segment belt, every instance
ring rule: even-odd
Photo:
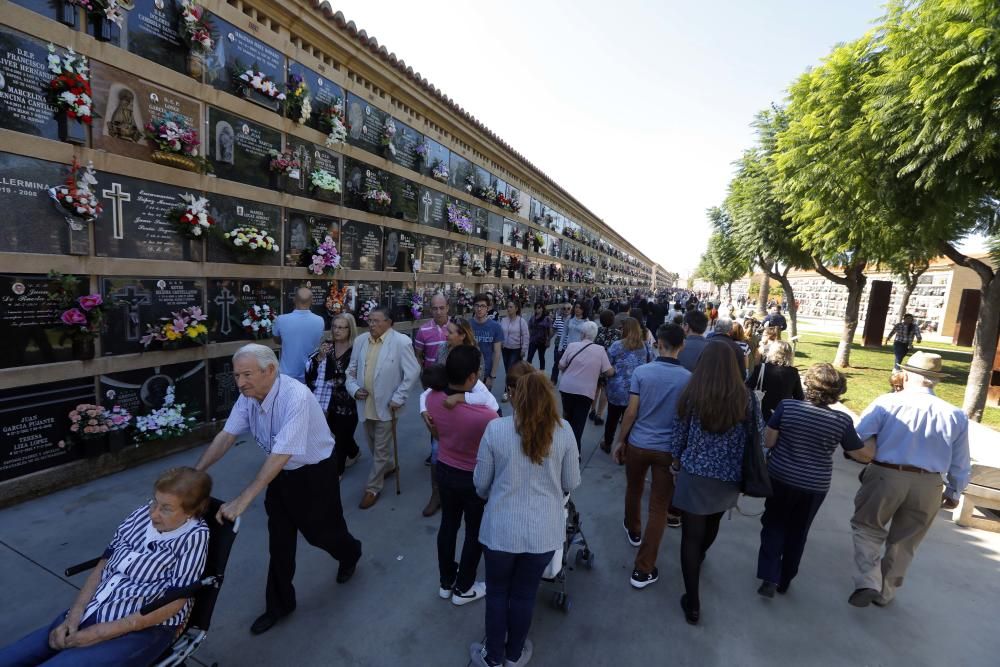
[[[908,465],[888,463],[875,460],[872,460],[871,463],[878,466],[895,470],[923,474],[940,474],[917,467]]]

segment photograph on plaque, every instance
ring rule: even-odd
[[[344,205],[353,208],[361,210],[371,210],[365,193],[380,190],[388,193],[391,187],[391,174],[348,157],[344,157],[344,178],[342,184]],[[389,210],[385,210],[382,214],[388,214]]]
[[[417,239],[414,233],[387,227],[383,231],[383,247],[384,251],[383,264],[383,270],[409,273],[413,271],[413,263],[415,259],[420,259]]]
[[[160,326],[162,318],[170,318],[173,313],[189,307],[203,308],[204,281],[199,279],[159,278],[103,277],[100,282],[102,296],[107,307],[104,331],[102,335],[102,348],[104,356],[142,352],[144,348],[140,340],[147,332],[147,325]]]
[[[394,118],[394,123],[396,130],[391,139],[394,150],[387,153],[386,157],[391,161],[412,170],[417,171],[423,160],[416,150],[423,140],[423,135],[399,120]]]
[[[416,235],[416,240],[419,247],[418,257],[421,259],[420,274],[434,275],[443,273],[444,263],[444,256],[445,244],[449,241],[437,237],[426,235]]]
[[[209,278],[207,293],[207,323],[210,342],[225,342],[239,340],[252,340],[270,338],[274,319],[281,314],[282,293],[280,279],[225,279]]]
[[[450,151],[443,145],[424,135],[423,141],[426,148],[426,155],[420,163],[420,171],[423,175],[434,178],[433,173],[435,168],[441,168],[450,169]]]
[[[219,90],[239,96],[273,111],[280,111],[280,102],[245,85],[239,78],[239,73],[244,73],[251,69],[269,78],[280,92],[284,93],[286,80],[285,65],[285,57],[282,53],[215,15],[211,15],[210,19],[216,31],[217,36],[213,51],[207,56],[205,64],[207,83]]]
[[[206,138],[202,135],[201,104],[193,99],[176,93],[124,71],[96,61],[91,61],[91,76],[94,108],[96,112],[92,126],[93,148],[144,160],[150,160],[152,152],[157,149],[156,144],[145,138],[144,127],[151,121],[165,119],[169,113],[181,119],[190,127],[197,131],[203,144],[198,148],[199,154],[204,154]]]
[[[105,374],[99,377],[99,397],[103,404],[117,404],[136,416],[147,415],[154,410],[163,407],[168,389],[174,388],[174,404],[184,404],[183,415],[196,417],[197,422],[205,421],[206,412],[205,390],[206,374],[206,361],[202,360]]]
[[[208,240],[207,261],[280,265],[281,207],[217,194],[213,194],[210,200],[210,211],[216,222],[218,233]],[[274,238],[279,246],[279,252],[269,251],[259,249],[250,253],[237,251],[230,241],[223,237],[222,233],[233,230],[238,227],[251,227]]]
[[[348,282],[336,279],[315,278],[303,281],[297,280],[284,280],[282,285],[283,295],[284,312],[288,313],[296,309],[294,301],[296,292],[300,287],[308,287],[312,292],[313,297],[311,311],[324,318],[325,329],[329,330],[332,318],[336,315],[345,312],[350,312],[354,309],[353,292]]]
[[[0,247],[6,252],[54,254],[66,254],[73,250],[75,254],[89,254],[88,224],[70,216],[49,197],[48,189],[65,183],[69,169],[67,165],[9,153],[0,153],[0,210],[17,212],[17,216],[3,216],[0,220]],[[73,233],[75,247],[71,247],[71,226],[78,226],[83,233]],[[97,189],[105,184],[99,179]],[[77,241],[82,241],[82,248],[76,245]]]
[[[52,107],[47,102],[44,92],[53,76],[48,69],[48,50],[45,42],[3,26],[0,30],[0,128],[50,139],[58,139],[58,130]]]
[[[424,318],[423,311],[430,313],[430,306],[422,302],[415,304],[413,298],[415,293],[414,288],[414,282],[388,282],[382,283],[383,289],[383,304],[390,309],[391,318],[395,322],[411,321]],[[414,306],[417,306],[418,315],[414,313]]]
[[[447,213],[446,208],[449,198],[443,193],[420,185],[417,208],[417,223],[444,230],[447,226]]]
[[[0,274],[0,342],[0,368],[69,361],[74,358],[72,340],[68,334],[69,328],[59,320],[63,311],[49,295],[50,281],[46,275],[22,275]],[[84,294],[84,281],[79,281],[76,297]]]
[[[475,168],[473,164],[453,151],[450,155],[450,161],[449,170],[450,184],[455,188],[466,192],[472,194],[475,187]]]
[[[303,251],[320,243],[329,235],[340,253],[340,227],[338,219],[322,216],[312,212],[284,209],[285,221],[285,246],[283,250],[285,266],[307,266],[310,256],[305,257],[307,263],[303,263]]]
[[[347,141],[350,145],[361,148],[382,157],[386,152],[382,144],[382,138],[385,132],[386,122],[390,117],[387,113],[350,91],[347,95],[346,108],[346,117],[348,132]]]
[[[321,116],[339,99],[345,103],[343,90],[340,86],[313,70],[300,63],[293,61],[289,61],[288,66],[289,77],[296,76],[301,77],[308,88],[309,92],[311,111],[311,118],[306,124],[307,126],[325,133],[329,132],[329,127],[320,121]]]
[[[121,31],[120,46],[135,54],[181,73],[188,74],[188,48],[181,39],[177,30],[181,17],[181,0],[130,0],[126,2],[119,0],[118,5],[124,10],[125,22]]]
[[[271,150],[282,151],[281,132],[213,107],[208,107],[208,125],[202,137],[202,144],[217,177],[260,187],[269,187],[270,177],[268,166]]]
[[[104,208],[101,216],[95,224],[95,255],[105,257],[170,260],[202,260],[202,240],[192,240],[180,234],[168,217],[172,209],[186,205],[180,197],[188,191],[158,182],[143,180],[102,171],[98,176],[99,183],[98,194]]]
[[[340,246],[341,262],[342,267],[346,269],[373,271],[381,271],[383,266],[383,230],[381,226],[347,220],[341,222]]]
[[[341,155],[326,148],[294,137],[289,135],[286,142],[286,150],[290,150],[301,166],[299,179],[294,180],[287,178],[287,193],[307,197],[331,203],[340,204],[342,200],[342,184]],[[314,184],[312,174],[323,171],[338,180],[336,189],[324,189]]]
[[[65,448],[58,445],[70,435],[69,413],[82,403],[95,404],[95,386],[92,376],[77,379],[32,385],[28,391],[25,387],[0,390],[0,431],[4,436],[0,441],[0,482],[78,459],[82,448]]]
[[[394,218],[416,223],[418,218],[420,187],[417,183],[396,174],[389,174],[389,190],[392,200],[389,215]]]
[[[504,239],[504,218],[498,214],[490,212],[488,214],[488,227],[486,239],[491,242],[498,243],[503,243]]]

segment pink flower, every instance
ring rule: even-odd
[[[101,295],[97,294],[90,294],[92,295],[81,296],[78,300],[81,307],[86,311],[90,310],[103,304]]]
[[[81,326],[87,324],[87,317],[79,308],[71,308],[63,313],[60,318],[63,323],[69,326]]]
[[[71,425],[70,430],[72,432],[78,432],[79,430],[79,423],[75,423]]]

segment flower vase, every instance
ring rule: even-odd
[[[93,36],[97,41],[106,42],[110,42],[115,39],[114,30],[115,26],[114,23],[99,15],[91,14],[88,17],[93,26]]]
[[[112,431],[108,433],[108,449],[111,453],[115,453],[124,449],[128,442],[125,430],[121,428],[121,430]]]
[[[203,54],[197,51],[193,51],[188,54],[187,65],[188,75],[196,80],[201,81],[203,77],[205,63],[205,59]]]
[[[108,441],[106,436],[84,438],[81,445],[82,453],[85,458],[95,458],[106,452],[108,448]]]
[[[58,137],[61,141],[75,145],[85,145],[87,141],[87,129],[84,123],[68,117],[66,111],[59,111],[54,115],[57,122]]]
[[[76,28],[78,18],[76,6],[67,0],[56,0],[56,16],[58,21],[70,27]]]
[[[287,189],[287,183],[288,179],[286,174],[283,172],[271,172],[269,179],[271,188],[280,192],[285,192]]]
[[[95,356],[95,339],[91,336],[77,336],[72,339],[72,355],[74,360],[92,360]]]
[[[198,173],[199,169],[198,163],[190,157],[185,155],[156,150],[151,153],[150,159],[155,163]]]

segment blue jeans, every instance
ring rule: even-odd
[[[483,546],[486,578],[486,642],[487,654],[491,661],[501,664],[506,660],[513,662],[519,661],[531,623],[535,600],[542,576],[554,553],[550,552],[540,554],[524,553],[517,554],[492,550]]]
[[[52,630],[65,620],[65,612],[58,615],[49,626],[36,630],[10,645],[0,649],[0,665],[7,667],[34,667],[38,665],[49,667],[88,667],[102,665],[121,667],[148,667],[171,645],[175,630],[173,626],[158,625],[127,634],[86,647],[56,650],[49,647],[48,636]],[[80,625],[81,629],[95,624],[89,617]]]
[[[894,341],[893,346],[895,361],[894,369],[898,369],[909,349],[910,344],[901,342]]]

